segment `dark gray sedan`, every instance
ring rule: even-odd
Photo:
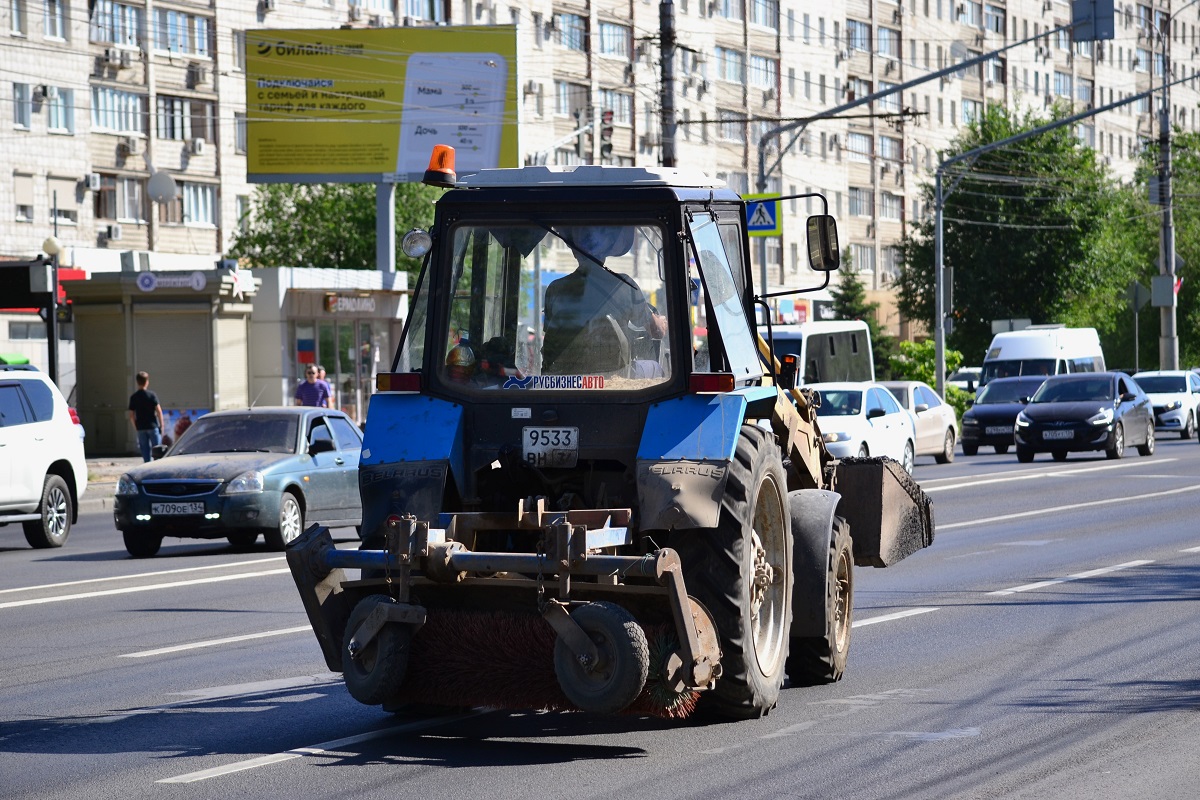
[[[361,525],[361,508],[357,477],[362,440],[360,429],[341,411],[312,407],[281,407],[215,412],[200,417],[160,459],[138,466],[120,477],[114,501],[115,524],[122,532],[127,551],[136,558],[156,555],[165,536],[207,539],[227,538],[234,547],[249,548],[261,532],[272,549],[281,550],[313,521],[333,527]]]
[[[1062,374],[1048,377],[1016,418],[1014,436],[1018,461],[1026,463],[1032,461],[1036,452],[1050,452],[1055,460],[1064,460],[1069,452],[1088,451],[1104,451],[1108,458],[1122,458],[1127,445],[1136,445],[1141,456],[1151,456],[1155,449],[1155,423],[1150,399],[1132,377],[1120,372]]]

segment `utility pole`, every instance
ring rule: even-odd
[[[675,88],[674,60],[676,49],[675,7],[672,0],[664,0],[660,3],[661,97],[661,133],[662,167],[677,167],[676,149]]]
[[[1173,219],[1173,198],[1170,129],[1171,122],[1170,105],[1170,62],[1169,58],[1171,18],[1168,14],[1165,20],[1165,30],[1158,30],[1158,37],[1162,45],[1162,64],[1163,72],[1161,106],[1159,117],[1159,201],[1162,207],[1159,268],[1169,289],[1169,304],[1161,306],[1160,341],[1160,369],[1175,370],[1179,368],[1179,351],[1177,329],[1177,297],[1174,290],[1176,278],[1176,255]]]

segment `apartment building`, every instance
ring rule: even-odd
[[[525,163],[662,163],[661,3],[648,0],[360,0],[101,0],[4,0],[0,23],[0,258],[30,258],[52,232],[65,246],[62,264],[90,271],[120,270],[121,252],[143,251],[186,268],[209,268],[229,244],[248,208],[253,186],[246,182],[245,33],[249,29],[515,24],[518,37],[519,146]],[[677,163],[719,175],[740,192],[765,190],[787,194],[824,192],[869,295],[883,303],[887,327],[905,334],[888,289],[897,268],[896,241],[927,212],[918,190],[938,166],[940,154],[967,123],[991,105],[1040,109],[1059,101],[1080,110],[1117,101],[1195,70],[1200,4],[1156,0],[1153,4],[1118,1],[1115,40],[1073,43],[1064,31],[1006,51],[984,64],[857,108],[845,116],[796,124],[852,99],[925,76],[945,66],[1061,27],[1070,21],[1070,4],[1059,0],[833,0],[821,4],[789,0],[674,0]],[[1149,98],[1081,123],[1077,134],[1127,179],[1138,154],[1158,133]],[[767,275],[773,289],[809,283],[801,234],[803,217],[820,209],[812,198],[784,201],[784,236],[766,242]],[[1197,89],[1191,81],[1171,88],[1171,120],[1186,129],[1196,129]],[[604,112],[611,112],[611,141],[592,135],[580,145],[570,134]],[[151,199],[151,178],[158,171],[172,175],[175,195]]]

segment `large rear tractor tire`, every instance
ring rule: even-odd
[[[688,592],[706,607],[714,618],[722,654],[722,674],[713,690],[701,694],[700,708],[716,716],[739,719],[762,717],[776,706],[782,685],[791,619],[792,569],[792,534],[786,500],[786,483],[779,451],[768,432],[753,425],[743,425],[729,472],[717,529],[680,530],[671,537],[671,543],[680,556]]]
[[[55,548],[63,546],[69,536],[74,515],[71,494],[65,481],[61,476],[54,474],[47,474],[44,480],[42,495],[38,510],[41,519],[23,522],[23,531],[28,544],[35,549]]]
[[[835,682],[841,679],[845,671],[850,647],[853,610],[853,561],[852,542],[847,521],[841,517],[835,517],[824,578],[826,589],[824,614],[825,618],[825,634],[817,637],[795,637],[791,639],[787,668],[788,676],[794,685],[811,686]]]
[[[554,651],[555,673],[564,694],[583,711],[601,714],[614,714],[626,708],[640,695],[646,683],[649,670],[649,647],[644,631],[633,615],[621,606],[600,600],[574,608],[570,615],[594,643],[599,657],[595,664],[586,664],[576,656],[561,638],[556,641]]]
[[[352,654],[350,646],[355,633],[377,605],[395,603],[388,595],[370,595],[359,602],[351,612],[343,635],[342,664],[344,679],[350,695],[365,705],[389,704],[402,685],[407,669],[412,632],[407,625],[396,623],[385,624],[371,641]]]

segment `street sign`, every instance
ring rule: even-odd
[[[1151,291],[1136,281],[1129,285],[1125,293],[1125,296],[1133,313],[1136,314],[1148,303],[1151,297]]]
[[[747,234],[752,237],[781,236],[782,228],[779,212],[778,194],[748,194],[743,196],[747,203]]]

